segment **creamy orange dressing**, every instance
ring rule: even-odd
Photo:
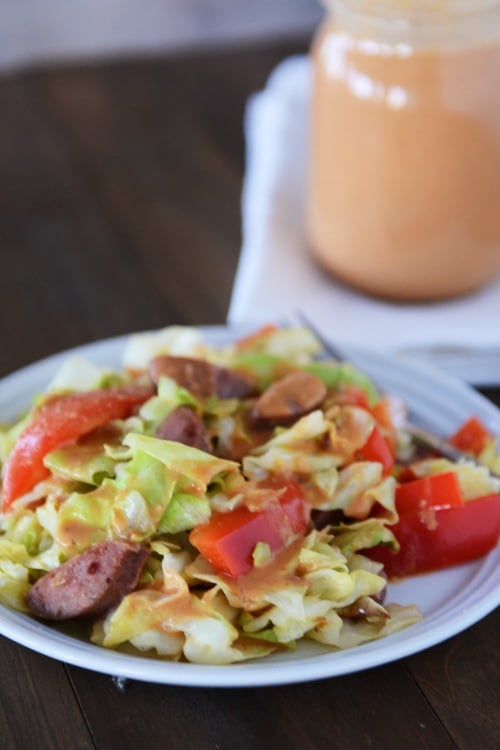
[[[235,579],[223,574],[220,575],[221,579],[226,582],[232,588],[232,594],[238,598],[238,606],[248,611],[254,611],[261,608],[265,596],[269,591],[285,589],[287,585],[306,589],[308,585],[307,581],[297,576],[295,572],[295,560],[302,546],[303,538],[301,537],[285,548],[276,553],[271,562],[260,568],[256,567],[250,570],[247,574]]]
[[[62,547],[70,549],[74,547],[82,550],[86,549],[99,540],[100,534],[98,529],[77,518],[72,518],[65,521],[59,525],[57,532],[57,541]]]
[[[465,293],[492,279],[500,270],[500,1],[461,0],[469,10],[459,14],[454,0],[442,0],[439,13],[419,16],[417,0],[371,2],[347,0],[334,3],[313,45],[314,91],[312,114],[312,161],[308,214],[308,231],[313,254],[329,272],[369,293],[400,299],[433,299]],[[377,7],[389,4],[389,9],[378,15]],[[412,13],[419,23],[407,22]]]

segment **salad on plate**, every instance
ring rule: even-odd
[[[294,648],[301,639],[311,639],[334,649],[344,649],[391,635],[420,621],[419,608],[390,601],[390,580],[433,571],[481,557],[497,545],[500,528],[500,465],[498,439],[474,414],[448,438],[465,456],[455,463],[414,443],[405,428],[406,406],[395,394],[381,394],[369,377],[351,364],[324,359],[320,342],[308,329],[267,326],[225,347],[208,344],[197,328],[173,327],[128,338],[121,370],[106,370],[79,358],[69,358],[26,413],[0,432],[2,475],[0,526],[0,603],[108,648],[162,659],[207,664],[231,664]]]

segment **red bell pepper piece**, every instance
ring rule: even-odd
[[[2,511],[7,512],[13,501],[30,490],[50,473],[43,463],[44,456],[64,443],[73,441],[112,420],[126,418],[131,412],[153,394],[152,388],[148,386],[131,385],[70,394],[54,398],[41,407],[33,416],[17,440],[8,458],[5,468],[2,486]]]
[[[389,452],[394,456],[395,452],[397,435],[393,419],[392,407],[389,399],[382,399],[372,406],[370,406],[367,395],[363,389],[358,385],[349,383],[340,386],[332,397],[332,402],[341,406],[353,406],[364,409],[372,414],[377,424],[379,431],[384,438],[389,448]],[[387,462],[388,469],[386,473],[391,470],[394,460],[391,461],[384,447],[380,444],[382,452],[383,463]],[[379,435],[376,433],[370,437],[372,442],[368,446],[369,451],[375,449],[375,444],[379,439]],[[366,460],[381,460],[378,458],[374,458]],[[366,446],[362,449],[365,450]]]
[[[464,502],[458,477],[455,472],[446,472],[406,482],[396,488],[396,509],[400,515],[422,511],[428,508],[446,508],[463,506]]]
[[[500,530],[500,495],[492,494],[466,502],[460,507],[428,509],[420,513],[416,512],[402,515],[396,525],[390,526],[400,545],[400,551],[395,553],[386,547],[377,547],[364,552],[368,557],[382,563],[389,578],[399,578],[440,569],[476,559],[484,555],[495,547],[498,541]]]
[[[358,460],[372,461],[381,463],[383,467],[383,474],[386,475],[390,473],[394,464],[394,456],[379,426],[375,425],[364,446],[355,453],[355,459]]]
[[[341,406],[353,406],[363,408],[369,411],[370,409],[368,398],[364,390],[356,384],[346,383],[338,387],[332,398],[332,402]]]
[[[394,422],[394,407],[390,399],[384,398],[377,402],[370,410],[378,425],[379,425],[393,455],[395,454],[397,441],[397,431]]]
[[[278,331],[278,326],[274,324],[267,324],[260,327],[260,328],[244,337],[240,338],[236,343],[236,350],[241,351],[250,348],[264,340],[269,336]]]
[[[487,442],[493,436],[484,425],[479,418],[473,416],[464,423],[455,434],[450,437],[450,442],[460,450],[471,453],[477,457],[486,446]]]
[[[309,508],[304,499],[300,485],[290,481],[284,485],[284,492],[276,494],[276,498],[260,511],[254,512],[243,506],[227,513],[214,514],[208,523],[195,527],[190,533],[189,538],[194,547],[220,572],[236,578],[250,571],[253,566],[252,552],[258,542],[266,542],[274,553],[287,546],[292,540],[305,533],[309,518]]]

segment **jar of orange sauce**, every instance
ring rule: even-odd
[[[313,254],[324,268],[340,279],[370,294],[401,300],[433,300],[468,293],[494,278],[500,270],[500,0],[328,0],[326,17],[312,46],[313,88],[308,233]]]

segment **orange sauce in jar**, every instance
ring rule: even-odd
[[[333,275],[370,294],[401,300],[439,299],[470,292],[495,277],[500,270],[500,0],[331,0],[327,15],[312,45],[313,91],[308,226],[311,250],[321,265]]]

